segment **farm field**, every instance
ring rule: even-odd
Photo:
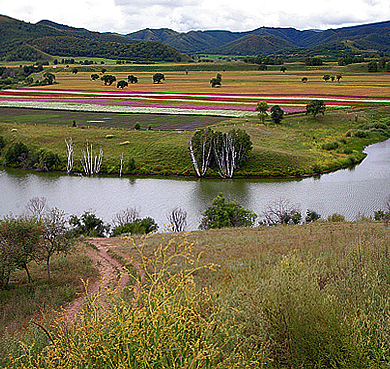
[[[91,81],[91,72],[80,71],[76,74],[71,72],[72,68],[65,69],[55,72],[57,84],[38,88],[13,89],[0,92],[0,106],[60,109],[109,112],[194,114],[236,117],[255,115],[254,109],[258,101],[265,100],[270,106],[278,104],[288,113],[304,111],[307,104],[314,99],[324,100],[328,107],[344,107],[371,106],[390,103],[390,73],[343,73],[343,67],[334,66],[329,69],[292,71],[281,72],[277,71],[224,71],[221,65],[222,83],[221,88],[211,88],[209,82],[216,75],[216,71],[190,71],[188,75],[183,71],[164,71],[165,79],[164,83],[152,84],[153,66],[150,71],[134,72],[129,65],[127,71],[113,72],[107,71],[106,74],[114,74],[117,80],[127,80],[127,76],[134,73],[140,81],[136,84],[131,84],[123,89],[118,89],[115,82],[110,86],[106,86],[99,80]],[[341,73],[342,77],[339,82],[325,82],[322,78],[324,74],[336,75]],[[307,77],[307,83],[302,82],[303,77]]]
[[[344,167],[358,162],[364,158],[362,151],[365,145],[386,139],[387,116],[390,103],[390,73],[342,73],[351,69],[341,67],[289,69],[284,73],[277,71],[224,71],[221,63],[222,87],[212,89],[208,81],[216,75],[216,71],[166,71],[163,83],[152,83],[153,66],[149,66],[151,71],[133,72],[131,65],[119,68],[107,66],[106,74],[115,74],[117,80],[127,80],[127,76],[134,73],[140,81],[123,89],[118,89],[115,84],[106,87],[101,80],[91,81],[91,70],[72,73],[72,67],[65,69],[53,69],[57,83],[53,85],[0,91],[1,123],[0,131],[10,146],[12,142],[29,142],[35,151],[42,148],[51,150],[60,156],[62,164],[58,166],[58,170],[64,170],[66,158],[65,139],[72,137],[76,145],[75,157],[77,162],[87,139],[97,149],[101,146],[104,152],[103,173],[113,174],[119,172],[121,156],[135,161],[135,168],[124,173],[143,175],[194,175],[187,148],[190,132],[203,127],[211,126],[215,129],[225,131],[235,128],[245,129],[251,137],[253,149],[244,167],[235,172],[237,176],[299,176]],[[266,101],[270,107],[278,103],[287,114],[280,125],[274,125],[268,117],[264,125],[260,124],[255,107],[259,101]],[[314,99],[323,100],[327,107],[326,114],[315,119],[304,114],[306,105]],[[325,82],[322,78],[325,73],[332,75],[342,74],[340,81]],[[337,149],[324,150],[322,146],[333,142]],[[367,131],[358,137],[352,133],[362,129]],[[145,131],[132,130],[136,124]],[[219,175],[211,169],[207,175]],[[308,79],[306,83],[302,82],[303,75]],[[102,68],[94,66],[92,70]]]

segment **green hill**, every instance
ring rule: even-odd
[[[155,41],[142,42],[129,39],[118,34],[93,32],[87,30],[60,25],[49,21],[42,21],[36,24],[26,23],[0,14],[0,32],[2,36],[0,40],[0,60],[9,61],[15,61],[22,60],[26,61],[49,60],[54,56],[71,57],[95,57],[141,61],[181,61],[188,58],[174,48]]]

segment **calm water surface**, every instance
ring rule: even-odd
[[[91,178],[5,169],[0,171],[0,217],[11,212],[18,215],[22,213],[28,200],[34,197],[46,197],[50,207],[57,207],[70,214],[80,215],[86,210],[93,210],[99,218],[111,223],[112,217],[119,211],[128,207],[137,207],[142,217],[150,216],[156,220],[162,230],[167,221],[165,215],[177,205],[188,212],[189,230],[197,229],[201,218],[201,213],[210,205],[213,198],[220,192],[230,199],[239,201],[242,205],[260,215],[268,203],[285,198],[298,205],[303,213],[308,209],[315,210],[324,217],[336,212],[344,215],[347,220],[354,220],[358,214],[373,215],[374,210],[382,209],[385,198],[390,194],[390,140],[366,147],[367,158],[353,169],[347,169],[323,175],[317,178],[308,178],[297,180],[274,180],[240,179],[227,180],[211,179],[193,179],[125,178],[105,177]]]

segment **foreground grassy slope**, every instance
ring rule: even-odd
[[[89,300],[80,320],[71,329],[65,329],[61,316],[46,325],[53,341],[50,345],[42,330],[31,327],[15,340],[7,339],[7,352],[2,354],[20,358],[13,367],[37,368],[50,365],[70,368],[75,365],[86,368],[106,367],[151,368],[156,366],[160,368],[185,367],[200,368],[330,368],[386,368],[390,362],[388,335],[388,320],[390,288],[388,273],[390,269],[389,254],[390,233],[383,223],[366,222],[338,223],[321,222],[309,225],[251,229],[228,229],[192,232],[186,235],[167,234],[116,241],[117,246],[111,248],[111,254],[125,263],[136,278],[134,289],[130,287],[121,297],[113,291],[109,304],[100,305],[95,299]],[[22,356],[19,341],[27,342],[26,356]],[[190,263],[199,256],[197,264]],[[195,279],[188,273],[192,269]]]
[[[187,129],[211,125],[214,130],[228,131],[234,128],[245,129],[250,136],[253,143],[253,150],[245,165],[236,172],[236,176],[282,176],[310,174],[354,164],[363,158],[362,150],[366,145],[386,138],[383,131],[369,131],[368,137],[360,138],[352,133],[361,125],[381,122],[387,127],[387,114],[389,109],[385,107],[326,111],[325,116],[319,116],[315,119],[310,116],[303,115],[287,116],[280,125],[275,125],[270,121],[266,121],[266,125],[261,125],[257,118],[238,118],[225,120],[215,123],[221,118],[209,117],[197,117],[192,123],[185,117],[182,121],[174,115],[176,131],[157,129],[166,126],[171,116],[139,115],[134,119],[142,123],[142,127],[150,127],[154,129],[137,131],[129,128],[131,123],[121,125],[121,121],[135,122],[132,115],[117,115],[113,122],[107,120],[102,123],[84,123],[77,127],[71,127],[72,112],[66,117],[67,112],[63,112],[58,126],[54,124],[56,113],[38,115],[38,119],[32,115],[12,115],[14,123],[0,122],[0,133],[4,138],[7,145],[2,152],[2,159],[8,147],[17,142],[23,142],[36,152],[43,148],[58,154],[62,160],[58,170],[66,170],[66,147],[65,140],[71,137],[75,143],[75,171],[81,172],[80,160],[87,139],[96,151],[101,147],[104,152],[102,172],[112,174],[119,172],[122,152],[126,163],[130,158],[135,160],[136,169],[123,171],[127,174],[180,175],[194,175],[187,147],[188,140],[191,134]],[[337,142],[337,147],[332,150],[323,150],[323,144]],[[207,175],[214,176],[218,174],[211,169]]]

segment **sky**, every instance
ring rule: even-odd
[[[148,28],[168,28],[181,32],[186,32],[192,30],[203,30],[218,29],[234,31],[249,31],[263,26],[270,27],[291,27],[302,30],[309,29],[325,29],[371,23],[390,20],[390,0],[324,0],[320,1],[310,0],[155,0],[68,0],[64,1],[42,0],[0,0],[0,14],[9,16],[26,22],[35,23],[44,19],[69,26],[102,32],[113,32],[125,34]]]

